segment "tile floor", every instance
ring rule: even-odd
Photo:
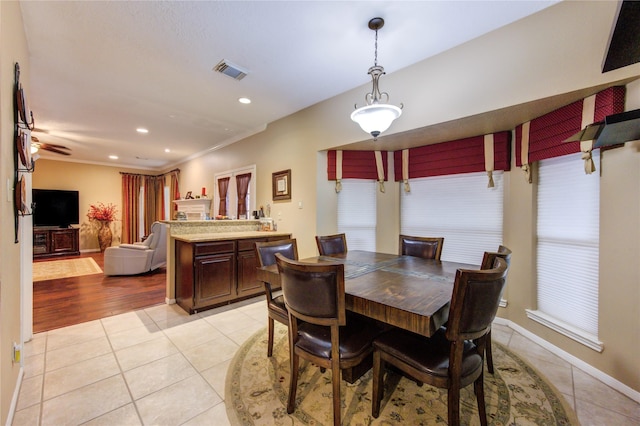
[[[163,305],[38,334],[24,346],[25,373],[12,425],[214,425],[229,425],[224,402],[225,373],[238,347],[252,334],[266,325],[266,305],[261,297],[190,316],[175,305]],[[640,425],[640,405],[566,362],[507,327],[495,326],[493,333],[494,339],[507,346],[537,367],[560,390],[576,411],[582,425]]]

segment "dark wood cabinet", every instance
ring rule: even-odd
[[[257,280],[256,267],[259,265],[255,251],[255,243],[269,241],[269,239],[265,238],[263,239],[256,239],[238,240],[238,246],[237,269],[238,283],[237,288],[238,296],[243,297],[258,294],[264,291],[264,286],[262,282]]]
[[[67,228],[39,227],[33,229],[33,258],[69,255],[79,255],[79,228]]]
[[[235,256],[232,252],[227,254],[211,255],[198,258],[195,260],[196,281],[199,284],[195,287],[194,302],[196,308],[200,308],[228,301],[236,297],[235,282]]]
[[[176,240],[175,252],[176,264],[175,271],[176,303],[191,314],[240,299],[256,295],[264,292],[263,286],[256,276],[257,259],[255,253],[255,242],[262,241],[270,241],[291,238],[287,235],[275,237],[202,242],[188,242]]]

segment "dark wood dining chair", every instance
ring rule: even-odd
[[[347,253],[347,246],[346,235],[343,233],[339,234],[322,236],[316,236],[316,241],[318,249],[320,255],[325,256],[330,256],[336,254],[342,254]]]
[[[297,260],[298,258],[297,244],[296,239],[283,240],[267,242],[256,242],[255,245],[258,264],[260,267],[272,265],[276,264],[275,254],[280,253],[287,258]],[[289,323],[288,314],[282,294],[274,297],[272,288],[270,283],[264,282],[265,293],[267,301],[268,325],[268,350],[267,354],[270,358],[273,352],[274,330],[274,319],[287,326]]]
[[[386,362],[390,364],[409,376],[419,381],[448,390],[448,426],[460,425],[460,389],[473,383],[477,400],[480,424],[487,425],[483,383],[484,349],[487,334],[495,317],[505,284],[508,267],[505,259],[497,258],[493,269],[483,270],[458,270],[456,274],[447,327],[440,328],[433,336],[429,338],[406,331],[396,330],[385,333],[374,341],[372,416],[378,418],[383,392],[383,380]]]
[[[334,425],[340,425],[341,417],[341,399],[340,394],[341,370],[357,366],[372,352],[371,342],[384,330],[378,323],[356,314],[347,313],[345,308],[344,265],[330,262],[311,264],[289,260],[280,254],[275,255],[281,279],[281,283],[285,301],[289,314],[290,379],[287,411],[290,415],[295,409],[296,394],[299,368],[299,358],[305,359],[318,366],[331,369],[332,375]]]
[[[493,267],[496,257],[503,258],[506,262],[509,267],[510,263],[512,251],[505,246],[500,245],[497,252],[485,252],[483,258],[481,266],[481,270],[490,269]],[[485,355],[487,366],[488,372],[493,375],[494,369],[492,353],[491,336],[491,331],[490,329],[486,340]]]
[[[423,237],[400,235],[399,238],[399,255],[405,255],[419,257],[426,259],[431,259],[440,260],[444,242],[444,237]]]

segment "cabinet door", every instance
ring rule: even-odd
[[[263,283],[257,280],[256,275],[256,269],[258,265],[257,257],[254,251],[244,251],[238,253],[238,296],[246,296],[259,293],[264,291]]]
[[[35,230],[34,228],[33,235],[33,255],[45,254],[49,253],[49,248],[50,244],[49,239],[49,231],[45,230]]]
[[[66,229],[62,230],[57,230],[51,231],[51,245],[50,249],[51,253],[68,252],[73,253],[78,251],[78,235],[77,230],[73,229]]]
[[[195,307],[196,309],[205,307],[233,299],[236,295],[235,286],[235,254],[229,253],[195,258],[195,265],[196,274],[195,289]]]

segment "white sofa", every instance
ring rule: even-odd
[[[104,257],[104,274],[109,276],[118,275],[133,275],[145,273],[166,265],[167,233],[167,225],[159,222],[154,222],[151,227],[151,232],[145,241],[131,244],[122,244],[117,247],[110,247],[105,250]]]

